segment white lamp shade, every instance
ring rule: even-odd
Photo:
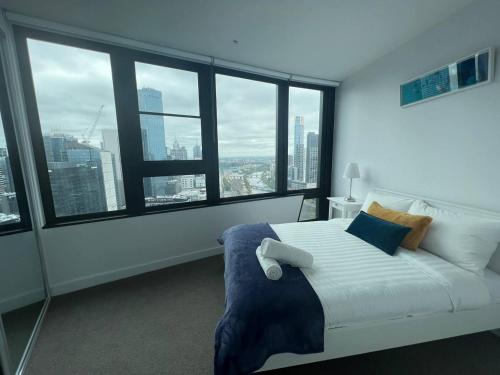
[[[343,178],[351,179],[360,178],[360,174],[358,164],[356,163],[348,163],[346,166],[343,176]]]

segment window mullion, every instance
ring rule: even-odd
[[[218,145],[217,136],[216,104],[215,87],[215,74],[212,66],[203,68],[199,75],[200,112],[202,125],[203,160],[205,161],[206,169],[206,180],[207,204],[215,204],[220,200],[219,179]]]
[[[127,51],[116,48],[111,54],[111,62],[113,77],[113,82],[119,138],[126,204],[128,213],[136,214],[144,211],[144,194],[142,168],[142,139],[137,96],[135,74],[134,61],[128,56]]]
[[[319,215],[319,219],[328,219],[328,202],[326,198],[331,194],[331,176],[332,166],[333,144],[334,118],[335,96],[335,88],[325,88],[322,95],[321,116],[321,126],[319,154],[320,167],[319,176],[319,185],[320,191],[318,215]]]
[[[287,191],[287,185],[288,149],[288,108],[289,84],[283,82],[278,85],[277,114],[277,156],[276,158],[277,192],[284,195]]]

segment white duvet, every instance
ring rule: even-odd
[[[271,225],[282,242],[309,251],[314,257],[313,269],[301,269],[317,294],[323,306],[325,317],[325,328],[331,328],[418,315],[478,308],[491,303],[491,298],[487,286],[480,277],[453,265],[423,250],[411,251],[400,248],[395,256],[391,257],[380,250],[358,238],[349,234],[344,230],[351,220],[336,219],[327,221]]]

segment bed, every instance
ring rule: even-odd
[[[379,251],[373,251],[371,245],[343,231],[350,224],[350,219],[334,219],[327,221],[270,225],[271,230],[282,242],[310,251],[314,256],[316,266],[311,269],[301,269],[301,275],[313,289],[320,302],[322,311],[323,346],[320,350],[312,345],[309,351],[298,352],[296,343],[288,352],[311,354],[276,353],[270,356],[258,371],[268,370],[331,359],[482,331],[500,328],[500,258],[498,249],[484,275],[479,276],[454,265],[422,249],[414,252],[401,248],[393,258]],[[378,193],[389,196],[424,200],[436,207],[488,218],[500,219],[500,214],[469,208],[431,199],[377,189]],[[307,316],[319,321],[313,300],[309,300],[310,310],[301,311],[304,327],[308,328],[311,323]],[[290,304],[310,297],[300,278],[298,295],[290,298]],[[226,263],[226,277],[229,272],[228,267],[234,267],[235,262]],[[226,283],[226,295],[232,294]],[[309,337],[302,338],[299,330],[297,336],[306,341]],[[246,332],[240,331],[239,336],[244,336]],[[250,304],[258,305],[255,299]]]

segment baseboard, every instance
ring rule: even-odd
[[[193,261],[223,253],[223,247],[216,247],[205,249],[150,262],[95,274],[51,285],[50,288],[53,296],[61,295],[94,286],[145,273],[180,264]]]
[[[20,308],[42,300],[46,299],[45,289],[40,288],[29,291],[1,300],[0,301],[0,314]]]

